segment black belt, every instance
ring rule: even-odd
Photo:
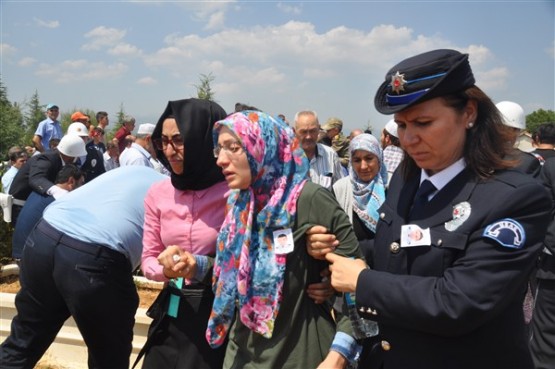
[[[106,246],[81,241],[64,234],[53,227],[45,220],[41,219],[37,225],[37,229],[61,245],[98,257],[103,257],[117,260],[118,261],[129,262],[123,253],[113,250]]]

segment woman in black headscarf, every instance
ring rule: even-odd
[[[215,349],[210,348],[204,336],[213,298],[211,287],[212,266],[218,232],[223,221],[226,201],[225,196],[228,188],[221,171],[217,166],[213,152],[212,129],[214,122],[226,117],[224,109],[214,102],[196,99],[187,99],[169,102],[158,122],[152,136],[158,159],[171,171],[171,178],[155,184],[149,190],[145,199],[145,218],[143,239],[142,270],[147,279],[166,282],[166,287],[155,305],[159,314],[152,313],[154,319],[149,332],[149,338],[145,347],[146,354],[143,368],[221,368],[225,346]]]

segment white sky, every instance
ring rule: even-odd
[[[272,114],[284,113],[291,122],[297,110],[312,109],[319,113],[321,125],[332,115],[343,119],[346,133],[357,127],[365,128],[370,121],[376,133],[391,118],[376,112],[373,105],[374,95],[389,68],[407,57],[437,48],[452,48],[469,53],[477,84],[496,101],[511,100],[520,103],[528,114],[539,108],[555,110],[555,10],[554,1],[272,1],[175,1],[171,2],[109,1],[18,1],[2,0],[0,4],[1,18],[1,46],[0,71],[10,101],[22,103],[38,91],[42,104],[57,103],[64,113],[84,108],[108,111],[113,121],[121,106],[140,123],[157,121],[168,101],[195,96],[200,75],[212,73],[215,79],[212,85],[217,100],[230,113],[236,102],[248,103]]]

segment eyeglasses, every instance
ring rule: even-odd
[[[215,159],[216,157],[217,159],[222,149],[227,155],[232,156],[230,155],[240,154],[242,151],[242,146],[239,142],[235,141],[228,141],[230,142],[225,142],[224,145],[219,145],[219,144],[215,147],[213,151]]]
[[[179,134],[175,135],[171,137],[163,136],[160,138],[153,139],[153,142],[155,146],[158,150],[165,150],[170,143],[174,150],[178,150],[183,148],[184,144],[182,136]]]

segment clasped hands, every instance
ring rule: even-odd
[[[182,277],[188,279],[193,279],[197,271],[197,265],[195,257],[189,252],[183,250],[174,244],[166,248],[163,252],[161,252],[157,258],[159,264],[163,266],[163,273],[168,279]]]

